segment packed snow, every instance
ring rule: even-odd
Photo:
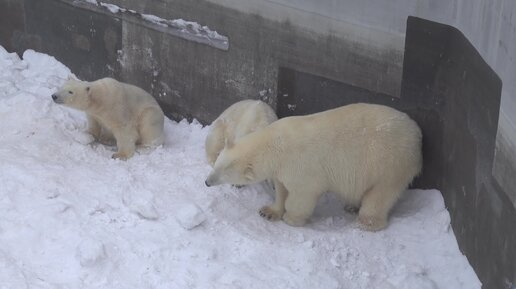
[[[203,145],[208,128],[196,123],[165,121],[166,142],[156,150],[139,153],[127,161],[110,159],[114,149],[92,142],[91,136],[85,133],[87,124],[83,113],[53,103],[50,96],[69,76],[70,70],[50,56],[27,50],[23,55],[23,60],[0,47],[0,213],[0,288],[301,288],[392,289],[481,288],[479,280],[458,247],[450,225],[450,218],[439,192],[434,190],[409,190],[393,211],[388,229],[374,233],[360,230],[355,221],[355,215],[346,212],[331,193],[322,198],[309,224],[302,228],[291,227],[282,222],[267,222],[256,213],[261,206],[272,201],[271,189],[266,185],[255,185],[242,188],[227,186],[206,188],[203,181],[211,169],[205,159]]]
[[[198,23],[193,21],[189,21],[182,19],[164,19],[155,15],[147,14],[142,14],[132,10],[125,9],[113,4],[102,2],[95,0],[81,0],[84,2],[103,7],[112,13],[115,14],[128,11],[132,14],[138,15],[144,20],[158,26],[165,27],[170,27],[176,29],[181,32],[196,37],[203,38],[207,40],[221,41],[224,45],[225,48],[228,44],[228,37],[221,35],[216,31],[212,30],[207,26],[203,26]]]

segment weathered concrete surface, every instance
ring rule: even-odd
[[[24,1],[10,0],[2,0],[0,3],[0,38],[5,49],[12,51],[14,50],[13,42],[14,42],[16,37],[25,30],[25,16]]]
[[[504,116],[503,114],[500,114],[499,128],[496,146],[494,166],[493,169],[493,174],[498,182],[507,193],[512,202],[514,207],[516,208],[516,141],[511,140],[511,131],[507,132],[513,125],[505,122],[510,122],[509,118]]]
[[[232,41],[253,43],[253,39],[259,39],[263,44],[246,47],[251,48],[262,47],[255,52],[264,55],[276,54],[273,58],[279,65],[314,74],[377,92],[399,97],[406,19],[411,14],[458,27],[470,40],[487,62],[500,76],[503,82],[497,153],[494,175],[506,192],[514,190],[513,183],[505,175],[509,172],[516,171],[516,156],[511,150],[516,144],[516,1],[510,0],[437,0],[399,0],[380,2],[376,0],[317,1],[301,0],[270,0],[266,1],[246,0],[211,0],[196,2],[181,0],[144,1],[132,0],[105,0],[111,3],[167,18],[187,18],[207,24],[228,35]],[[267,85],[271,90],[275,94],[274,85]],[[274,23],[269,28],[263,23]],[[263,17],[260,22],[254,21]]]
[[[207,0],[227,7],[231,7],[241,12],[260,15],[270,20],[280,22],[288,22],[295,26],[325,35],[331,34],[342,35],[351,41],[356,41],[368,47],[376,47],[380,50],[389,50],[402,51],[407,17],[415,16],[454,26],[462,31],[486,61],[498,74],[503,81],[502,94],[502,105],[500,117],[496,164],[494,173],[497,180],[506,191],[514,190],[514,183],[505,177],[507,170],[511,172],[516,171],[516,157],[511,148],[516,147],[516,0],[392,0],[388,1],[366,0],[347,0],[343,1],[325,0],[269,0],[265,1],[247,0]],[[134,2],[134,0],[118,0],[118,2]],[[386,90],[374,90],[381,92],[389,94]],[[354,82],[341,80],[350,83]]]
[[[516,284],[516,231],[513,226],[516,222],[516,211],[503,189],[492,175],[502,84],[500,79],[461,32],[454,28],[409,17],[407,29],[404,72],[402,88],[402,98],[414,95],[428,99],[436,98],[436,108],[440,113],[443,125],[442,136],[442,152],[433,156],[442,163],[441,189],[452,218],[452,225],[461,249],[466,255],[483,283],[483,288],[513,288]]]
[[[260,73],[259,67],[253,67],[263,61],[272,61],[276,68],[268,69],[267,73],[272,75],[273,82],[268,82],[265,87],[260,87],[258,91],[270,89],[275,95],[275,81],[277,74],[277,67],[284,65],[300,71],[305,71],[379,92],[388,94],[398,97],[401,82],[402,60],[403,51],[396,46],[403,46],[403,36],[399,34],[395,40],[391,39],[394,47],[389,48],[382,43],[381,47],[370,45],[360,41],[364,37],[370,38],[383,38],[387,33],[375,33],[376,37],[372,37],[371,31],[362,27],[362,37],[358,38],[337,31],[327,34],[321,34],[292,25],[289,21],[271,21],[259,15],[239,12],[233,9],[208,2],[201,3],[179,0],[153,1],[111,0],[110,3],[169,19],[183,18],[198,22],[209,27],[230,38],[230,47],[225,62],[247,63],[255,59],[255,63],[247,67],[253,69],[255,73]],[[251,84],[258,77],[248,78],[244,75],[239,78]],[[231,81],[237,79],[224,79]]]
[[[91,80],[105,76],[118,76],[119,68],[119,63],[117,62],[118,52],[121,48],[121,23],[116,19],[85,11],[79,11],[73,6],[61,1],[50,1],[26,0],[17,2],[25,9],[9,11],[1,10],[0,19],[4,19],[5,23],[15,23],[17,18],[24,19],[23,26],[17,26],[11,36],[5,34],[5,38],[1,38],[2,44],[21,54],[25,50],[30,48],[35,50],[53,55],[59,60],[69,66],[76,75],[87,80]]]
[[[415,181],[414,186],[420,188],[437,188],[441,190],[452,218],[452,225],[462,251],[467,255],[483,284],[483,288],[512,288],[516,283],[516,232],[513,227],[516,222],[516,211],[502,189],[491,175],[494,157],[501,89],[501,81],[460,31],[450,27],[411,17],[408,22],[401,98],[396,98],[318,76],[283,68],[279,72],[277,109],[279,116],[285,116],[312,113],[338,106],[362,101],[389,105],[406,112],[418,122],[423,132],[423,144],[424,166],[422,175]]]

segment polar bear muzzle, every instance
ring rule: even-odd
[[[51,96],[54,102],[59,104],[63,104],[64,102],[63,100],[59,98],[57,94],[52,94]]]

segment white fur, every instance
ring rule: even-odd
[[[269,179],[275,180],[276,199],[274,204],[261,209],[260,214],[269,219],[283,218],[289,225],[302,226],[311,215],[319,197],[325,192],[330,191],[338,193],[345,204],[359,207],[359,221],[366,230],[379,230],[387,225],[388,213],[399,197],[422,168],[421,132],[416,123],[405,114],[389,107],[370,104],[353,104],[311,115],[290,117],[281,119],[262,129],[241,138],[232,146],[225,148],[221,153],[214,166],[213,170],[206,181],[207,186],[227,183],[243,185]]]
[[[210,165],[213,166],[220,152],[224,147],[226,143],[232,143],[239,138],[264,127],[277,120],[277,116],[270,106],[263,102],[258,100],[244,100],[235,103],[229,107],[211,124],[210,129],[205,142],[205,149],[207,158]]]
[[[164,114],[157,102],[152,96],[140,88],[129,84],[123,83],[111,78],[104,78],[91,82],[87,82],[69,79],[53,96],[55,102],[83,111],[87,114],[89,127],[88,131],[101,143],[112,144],[116,141],[118,152],[113,155],[114,158],[127,159],[133,156],[136,144],[148,147],[153,147],[161,145],[164,139],[163,131],[164,123]]]

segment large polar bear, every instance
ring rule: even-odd
[[[261,130],[238,139],[233,146],[229,145],[222,151],[206,181],[207,186],[217,185],[225,183],[243,185],[273,179],[277,196],[273,205],[263,207],[259,214],[268,219],[282,219],[292,226],[302,226],[311,215],[321,194],[330,191],[338,193],[345,204],[360,207],[358,219],[364,229],[373,231],[382,229],[387,225],[388,213],[402,193],[422,168],[422,136],[418,125],[405,114],[389,107],[371,104],[353,104],[311,115],[282,118]]]
[[[244,100],[235,103],[229,107],[211,124],[210,129],[205,142],[205,148],[206,154],[209,164],[213,167],[215,161],[227,142],[231,143],[243,136],[262,128],[277,120],[277,116],[271,107],[262,101],[256,100]]]
[[[142,89],[132,85],[120,82],[111,78],[104,78],[92,82],[88,82],[70,79],[52,96],[54,102],[83,111],[87,114],[89,127],[88,132],[101,143],[114,144],[115,140],[118,150],[112,157],[126,160],[134,155],[136,145],[155,147],[161,145],[164,140],[163,130],[164,126],[164,113],[154,98]]]

